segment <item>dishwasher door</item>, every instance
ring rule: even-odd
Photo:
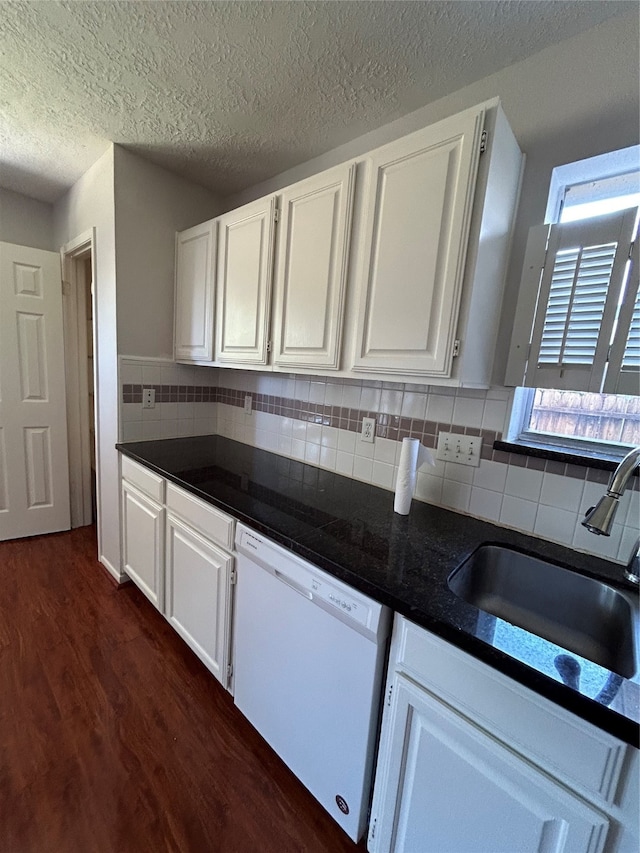
[[[276,752],[354,841],[359,841],[365,829],[372,777],[381,688],[390,623],[389,610],[246,528],[239,527],[237,539],[238,550],[235,625],[234,699],[237,706]]]

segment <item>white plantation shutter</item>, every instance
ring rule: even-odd
[[[639,273],[640,269],[638,239],[634,244],[629,275],[620,309],[617,328],[611,349],[608,368],[603,390],[608,393],[615,393],[631,395],[640,395],[640,284]]]
[[[627,338],[631,320],[631,310],[626,327],[622,329],[618,311],[637,213],[632,209],[587,220],[555,225],[550,229],[545,262],[541,278],[525,381],[527,386],[584,391],[601,391],[614,327]],[[618,370],[623,356],[621,351]]]

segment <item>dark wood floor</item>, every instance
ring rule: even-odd
[[[230,698],[133,584],[117,590],[98,565],[93,527],[72,532],[0,544],[0,853],[136,853],[165,851],[263,853],[360,851],[316,802],[239,713]]]

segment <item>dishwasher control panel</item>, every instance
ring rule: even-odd
[[[377,636],[382,619],[384,631],[389,620],[386,609],[379,603],[301,558],[296,554],[238,523],[236,530],[236,547],[239,554],[244,555],[260,565],[289,587],[345,623],[350,624],[362,634]]]
[[[345,591],[339,588],[319,577],[313,577],[311,587],[314,598],[323,600],[331,605],[335,608],[342,611],[363,626],[367,626],[369,623],[370,608],[364,602],[352,596],[345,594]]]

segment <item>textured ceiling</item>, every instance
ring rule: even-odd
[[[629,2],[521,0],[457,2],[382,0],[362,2],[239,2],[104,2],[12,2],[0,2],[0,185],[45,201],[55,201],[114,141],[175,172],[223,194],[233,193],[315,156],[613,16],[629,12]]]

